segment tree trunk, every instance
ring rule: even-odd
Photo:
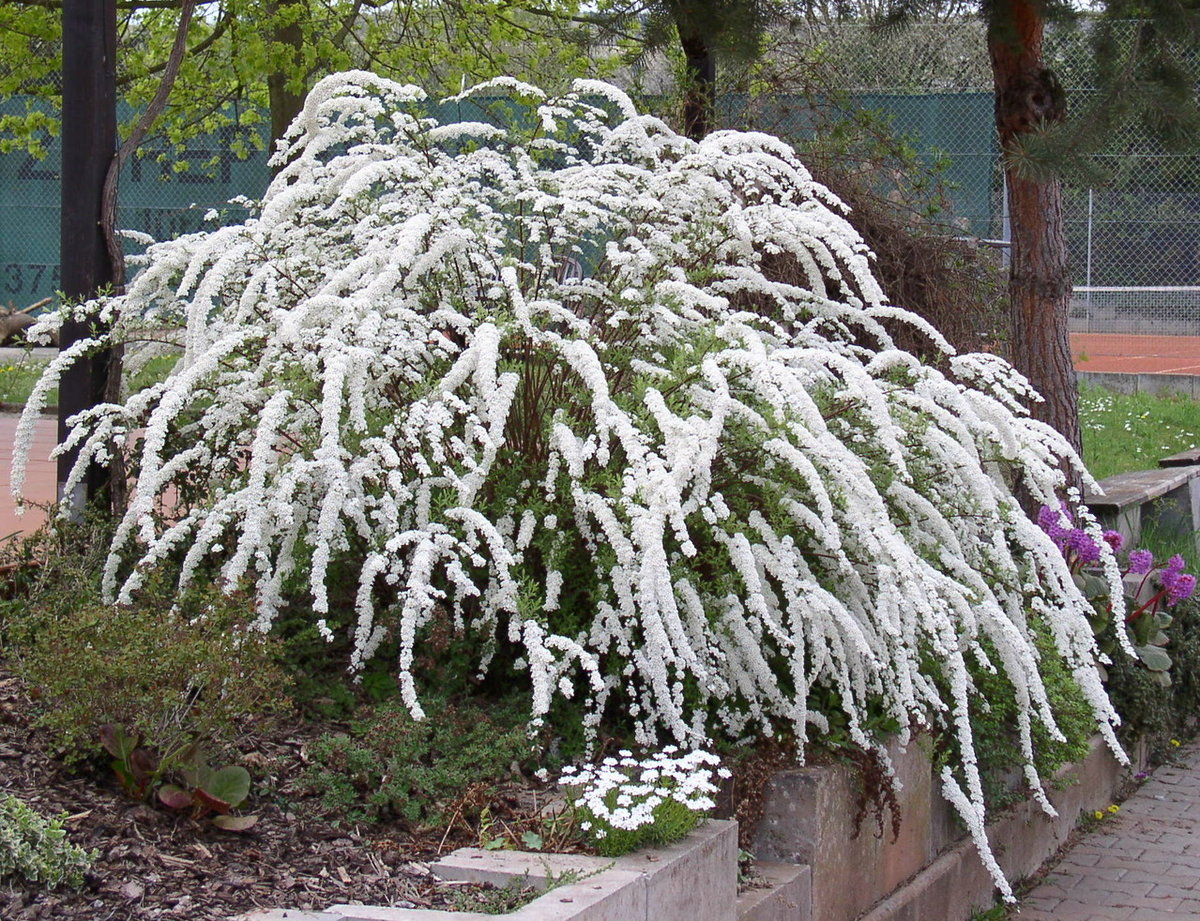
[[[1064,231],[1061,182],[1056,178],[1039,180],[1021,176],[1016,166],[1024,139],[1044,126],[1066,118],[1065,96],[1054,74],[1044,66],[1042,52],[1044,21],[1037,6],[1029,0],[1007,0],[994,6],[988,24],[988,44],[994,80],[996,121],[1004,162],[1012,231],[1009,288],[1012,361],[1046,400],[1034,407],[1034,415],[1062,433],[1079,452],[1081,447],[1076,384],[1068,333],[1068,317],[1072,283]]]
[[[271,55],[272,65],[267,81],[268,85],[272,142],[279,140],[301,110],[304,102],[304,95],[291,89],[293,75],[304,72],[303,42],[304,38],[302,27],[296,15],[303,0],[276,0],[271,5],[271,12],[273,16],[272,39],[276,47]]]
[[[713,129],[715,102],[716,62],[710,47],[703,37],[695,35],[686,35],[680,25],[680,40],[685,56],[686,87],[683,105],[684,133],[693,140],[700,140]]]
[[[683,106],[684,134],[694,140],[700,140],[714,128],[716,60],[710,33],[712,12],[708,7],[707,0],[670,0],[668,4],[685,58],[685,80]]]

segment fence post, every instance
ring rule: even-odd
[[[64,297],[73,303],[91,298],[113,281],[112,268],[101,227],[102,187],[117,145],[116,116],[116,0],[63,0],[63,81],[61,199],[61,278]],[[60,379],[58,438],[60,445],[68,435],[67,418],[104,400],[109,362],[105,353],[78,359]],[[91,465],[84,483],[65,496],[67,479],[78,456],[77,449],[57,458],[58,500],[69,504],[72,518],[80,518],[87,500],[95,499],[107,486],[108,470],[100,465]],[[65,322],[60,333],[60,350],[96,333],[97,318],[85,317]]]

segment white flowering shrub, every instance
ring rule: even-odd
[[[22,417],[13,481],[18,489],[38,404],[74,355],[112,343],[160,342],[178,328],[179,363],[167,381],[75,418],[81,464],[117,449],[126,455],[133,497],[115,531],[104,582],[114,600],[130,599],[154,566],[177,565],[181,587],[213,573],[228,586],[251,589],[264,630],[286,603],[305,602],[322,631],[349,630],[356,669],[386,641],[394,644],[405,703],[421,715],[415,664],[434,625],[449,625],[473,648],[479,672],[525,676],[535,725],[557,700],[572,699],[592,733],[607,713],[629,721],[641,746],[790,731],[802,745],[826,720],[808,706],[813,691],[837,702],[858,745],[871,745],[863,721],[879,714],[905,727],[934,723],[954,734],[963,757],[942,779],[985,853],[983,803],[968,717],[972,667],[1003,670],[1015,690],[1029,782],[1042,795],[1031,757],[1031,724],[1054,728],[1028,620],[1044,619],[1111,744],[1114,716],[1097,675],[1088,605],[1052,540],[1022,513],[1011,489],[1019,481],[1036,502],[1057,506],[1061,463],[1079,465],[1065,441],[1026,414],[1027,384],[997,357],[957,354],[918,318],[888,303],[871,273],[869,255],[835,199],[811,178],[788,145],[766,135],[719,132],[698,143],[679,137],[607,85],[584,83],[560,99],[505,78],[464,93],[461,106],[499,95],[497,122],[438,123],[421,91],[357,71],[321,81],[288,134],[279,172],[251,220],[152,246],[126,295],[97,304],[114,331],[73,347],[50,366]],[[897,325],[921,328],[943,359],[927,364],[893,344]],[[355,588],[338,594],[334,574],[351,570]]]
[[[716,806],[717,778],[729,778],[731,772],[719,766],[719,757],[698,748],[681,754],[676,746],[668,746],[643,759],[635,758],[630,750],[621,750],[616,757],[607,757],[599,764],[564,768],[559,784],[565,788],[576,811],[581,830],[602,856],[619,856],[644,846],[669,844],[684,837]]]

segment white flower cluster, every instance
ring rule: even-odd
[[[713,777],[728,778],[731,772],[719,766],[720,758],[699,749],[679,755],[677,746],[668,746],[641,761],[628,750],[619,751],[619,757],[605,758],[600,764],[564,768],[559,784],[570,791],[576,803],[590,818],[582,823],[582,828],[600,840],[607,835],[607,826],[626,831],[636,831],[655,822],[655,809],[670,800],[695,813],[704,814],[716,807],[714,797],[718,790]]]
[[[1003,669],[1017,696],[1017,726],[1033,788],[1032,725],[1057,733],[1028,620],[1043,619],[1115,750],[1114,715],[1098,676],[1088,605],[1052,540],[1020,510],[1012,485],[1056,508],[1063,463],[1080,465],[1066,442],[1023,410],[1028,385],[999,358],[958,355],[917,317],[887,303],[870,269],[870,255],[832,195],[814,181],[787,144],[766,135],[719,131],[697,143],[675,134],[607,85],[586,82],[559,99],[511,80],[482,85],[442,104],[471,115],[458,126],[440,123],[420,90],[357,71],[325,79],[312,91],[279,156],[280,171],[250,219],[150,247],[127,295],[104,302],[114,333],[78,349],[160,342],[176,328],[181,359],[167,381],[75,419],[82,462],[120,450],[137,479],[111,547],[104,584],[114,600],[131,597],[154,565],[178,565],[181,586],[201,576],[252,590],[263,630],[284,604],[307,600],[323,633],[349,630],[357,668],[386,641],[394,647],[405,703],[421,716],[415,664],[430,633],[448,627],[476,645],[479,671],[526,672],[535,724],[558,697],[575,698],[591,732],[608,711],[621,711],[644,747],[787,730],[800,742],[827,727],[811,696],[838,699],[855,742],[868,746],[867,717],[947,727],[963,755],[945,782],[984,851],[983,798],[969,720],[972,668]],[[33,392],[14,454],[13,484],[20,484],[34,415],[71,355],[63,355]],[[922,329],[943,360],[927,364],[894,344],[897,323]]]

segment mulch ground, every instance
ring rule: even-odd
[[[44,816],[66,813],[70,841],[98,854],[81,890],[49,890],[9,879],[0,881],[0,918],[10,921],[101,921],[225,919],[256,908],[285,907],[316,910],[341,902],[413,908],[476,909],[475,899],[488,898],[487,888],[441,885],[431,875],[425,862],[460,845],[474,843],[468,826],[421,834],[390,826],[344,827],[319,812],[317,794],[302,783],[305,747],[317,732],[296,727],[257,740],[241,759],[256,780],[251,810],[261,818],[251,830],[237,834],[219,831],[210,824],[164,808],[131,801],[104,769],[69,770],[54,758],[44,735],[30,724],[31,703],[22,684],[0,665],[0,797],[13,793]]]

